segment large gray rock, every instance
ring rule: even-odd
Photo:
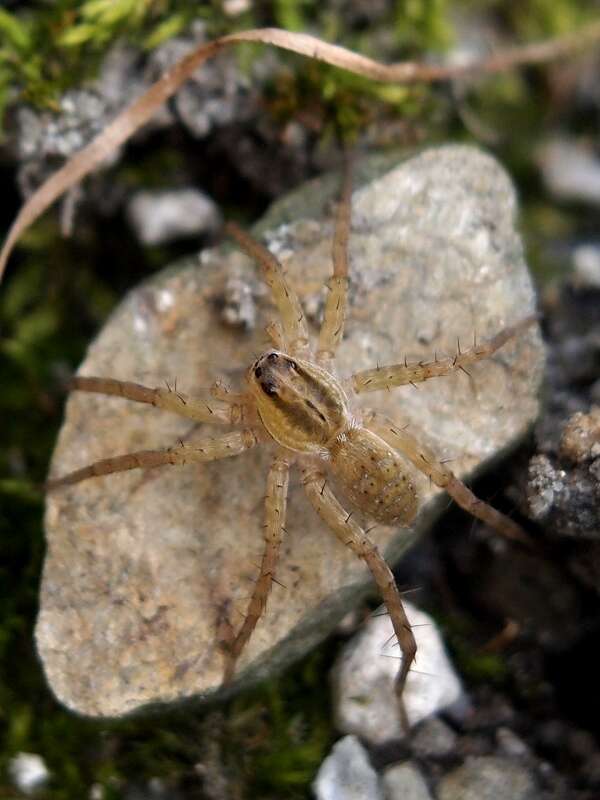
[[[46,519],[48,545],[36,634],[38,648],[51,687],[64,704],[89,716],[119,716],[145,706],[213,695],[220,688],[223,665],[215,631],[224,604],[243,611],[261,555],[262,506],[270,451],[264,447],[238,458],[212,464],[127,473],[91,480],[49,495]],[[457,335],[464,343],[490,335],[531,312],[536,300],[515,227],[516,199],[508,178],[494,160],[472,148],[450,147],[427,151],[374,180],[355,192],[350,250],[352,277],[348,324],[338,361],[342,375],[371,365],[455,351]],[[187,393],[209,385],[219,375],[234,381],[265,345],[264,326],[275,314],[254,265],[238,251],[221,249],[185,260],[129,293],[90,348],[80,372],[158,385],[174,382]],[[538,331],[531,329],[488,361],[474,366],[471,380],[462,374],[367,398],[369,403],[410,426],[462,475],[470,475],[511,447],[536,417],[543,353]],[[295,476],[291,485],[287,531],[279,571],[266,612],[240,662],[240,674],[230,691],[273,673],[320,641],[371,586],[366,568],[318,521]],[[109,455],[172,445],[191,428],[185,420],[119,399],[80,393],[70,398],[51,469],[55,476]],[[281,258],[314,323],[324,302],[323,282],[330,273],[332,226],[329,214],[335,181],[313,185],[274,212],[267,242]],[[397,560],[416,535],[428,528],[448,501],[420,475],[415,477],[421,496],[421,509],[412,531],[379,525],[371,534],[391,561]],[[245,301],[256,305],[239,326],[224,306],[231,282],[246,284]]]

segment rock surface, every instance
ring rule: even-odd
[[[170,39],[149,53],[142,53],[134,47],[117,44],[105,55],[97,78],[86,89],[73,89],[63,93],[57,110],[38,110],[25,102],[17,107],[10,136],[14,155],[22,164],[19,175],[20,188],[26,196],[56,168],[56,161],[70,156],[89,142],[123,109],[144,92],[179,59],[196,47],[208,41],[206,25],[202,20],[196,20],[185,34]],[[268,52],[258,58],[250,69],[250,74],[240,70],[234,53],[222,52],[202,66],[177,92],[168,107],[164,106],[155,113],[143,131],[174,125],[178,120],[193,137],[204,137],[211,131],[235,123],[246,121],[256,115],[260,87],[277,63],[276,55]],[[120,150],[101,165],[103,169],[120,158]]]
[[[457,741],[457,734],[442,720],[437,717],[432,717],[424,720],[411,738],[411,747],[414,754],[421,759],[431,758],[436,759],[443,759],[453,754],[455,750]]]
[[[399,652],[389,617],[382,608],[379,615],[373,617],[342,651],[333,673],[335,723],[339,731],[358,735],[371,744],[376,745],[403,736],[396,704],[389,699],[394,697],[394,682],[400,666]],[[410,724],[414,725],[450,705],[467,705],[459,680],[445,652],[442,640],[432,618],[406,601],[404,606],[410,622],[414,629],[418,648],[415,668],[409,674],[404,694],[404,700]]]
[[[78,712],[95,716],[119,716],[146,706],[211,696],[220,688],[223,666],[215,631],[224,604],[243,610],[261,555],[262,501],[270,452],[265,447],[226,462],[106,476],[53,493],[48,499],[46,521],[48,545],[35,638],[49,682],[60,701]],[[423,153],[354,191],[350,254],[352,278],[347,329],[338,360],[341,375],[379,363],[455,352],[457,335],[465,342],[488,336],[532,311],[535,297],[515,228],[516,199],[509,180],[493,159],[471,148],[445,147]],[[220,376],[235,384],[243,369],[266,346],[263,329],[274,313],[254,265],[238,251],[221,249],[185,260],[128,294],[91,347],[80,372],[163,386],[165,379],[191,394]],[[369,403],[405,422],[461,475],[471,474],[513,445],[536,417],[543,353],[538,331],[532,330],[471,370],[471,380],[462,374],[370,398]],[[366,569],[320,524],[293,476],[281,564],[267,610],[240,662],[240,675],[230,691],[263,677],[308,651],[371,589]],[[71,396],[50,471],[56,476],[107,456],[147,448],[168,447],[191,432],[187,421],[117,398],[80,394]],[[323,282],[329,274],[332,227],[329,213],[337,182],[313,183],[291,203],[280,204],[261,226],[270,247],[280,256],[314,323],[324,304]],[[448,501],[423,478],[416,476],[422,506],[412,532],[379,526],[370,534],[392,562],[398,558],[416,535],[427,529]],[[255,324],[234,325],[222,312],[225,289],[232,278],[244,280],[255,305]]]
[[[320,768],[313,785],[313,789],[317,800],[383,800],[383,796],[378,775],[371,765],[366,751],[355,736],[347,736],[335,744],[330,755],[326,758]]]
[[[385,800],[433,800],[425,781],[418,768],[410,762],[406,762],[392,766],[385,770],[382,780]]]
[[[537,454],[530,461],[527,497],[530,514],[535,519],[542,522],[554,533],[561,536],[597,540],[600,536],[600,406],[592,406],[588,413],[577,412],[566,421],[560,438],[557,457],[553,458],[545,454]]]
[[[516,761],[492,756],[468,758],[465,763],[445,776],[439,784],[437,792],[438,800],[536,800],[541,797],[541,793],[529,771]]]

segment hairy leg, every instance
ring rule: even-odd
[[[148,468],[166,465],[181,465],[211,461],[238,455],[258,444],[257,434],[251,429],[244,429],[213,438],[190,443],[181,442],[177,447],[165,450],[149,450],[130,453],[97,461],[85,467],[58,478],[53,478],[47,481],[45,488],[50,491],[63,486],[72,485],[90,478],[140,468]]]
[[[261,265],[264,278],[271,291],[273,299],[279,311],[281,318],[286,345],[290,353],[300,355],[308,350],[309,343],[307,323],[300,303],[296,293],[286,281],[281,264],[270,251],[235,224],[230,222],[225,227],[226,232],[232,236],[243,251]]]
[[[351,173],[350,164],[346,162],[343,178],[341,195],[336,215],[335,228],[332,250],[333,276],[326,282],[329,292],[325,308],[324,316],[320,331],[316,360],[325,367],[332,361],[343,335],[346,312],[349,277],[348,248],[351,220]]]
[[[468,366],[478,361],[489,357],[501,347],[536,321],[538,315],[532,315],[511,326],[509,326],[492,338],[461,352],[459,343],[457,353],[454,357],[436,358],[432,361],[426,362],[395,364],[373,368],[355,373],[350,380],[355,393],[361,393],[386,389],[408,384],[423,382],[431,378],[447,375],[458,370],[466,372]]]
[[[534,542],[520,526],[508,517],[478,498],[467,486],[456,477],[446,464],[441,463],[429,448],[421,443],[404,428],[400,428],[384,415],[371,411],[364,416],[364,424],[405,457],[419,470],[426,475],[438,486],[446,490],[456,503],[473,516],[483,521],[504,536],[518,541],[531,548],[535,548]]]
[[[266,327],[266,332],[268,336],[275,348],[281,351],[285,351],[286,347],[286,343],[281,324],[276,321],[271,321]]]
[[[367,564],[371,572],[387,608],[402,654],[402,662],[396,681],[396,692],[399,702],[403,726],[408,730],[408,723],[402,697],[407,677],[416,654],[416,644],[411,627],[403,607],[400,595],[392,572],[377,548],[350,514],[345,511],[329,488],[324,473],[311,467],[303,469],[303,481],[309,500],[317,512],[339,539]]]
[[[289,457],[281,450],[272,463],[267,480],[267,489],[265,499],[264,549],[259,576],[254,586],[253,592],[247,607],[244,620],[238,633],[234,635],[230,626],[228,638],[222,643],[225,654],[224,682],[229,682],[233,676],[237,662],[266,608],[267,600],[273,581],[285,524],[290,462]]]
[[[244,418],[243,398],[235,395],[230,399],[223,396],[216,396],[212,390],[206,391],[205,397],[191,397],[179,391],[176,387],[158,388],[151,388],[135,383],[108,378],[77,376],[71,380],[71,388],[80,391],[117,396],[137,402],[149,404],[199,422],[222,424],[235,424]]]

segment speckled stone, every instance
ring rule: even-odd
[[[213,696],[220,688],[223,663],[214,632],[224,605],[243,610],[262,553],[262,505],[270,451],[264,447],[234,459],[206,465],[129,472],[88,481],[49,495],[46,516],[48,551],[44,569],[36,641],[50,686],[64,705],[90,716],[120,716],[147,706]],[[515,226],[516,198],[508,178],[495,161],[477,150],[453,146],[427,151],[370,181],[362,174],[363,187],[355,191],[350,252],[352,281],[347,332],[338,355],[341,374],[376,364],[455,352],[457,336],[465,344],[492,334],[531,312],[536,300]],[[92,344],[79,372],[157,385],[174,384],[190,394],[221,376],[235,385],[251,360],[265,348],[264,325],[275,315],[253,263],[230,247],[187,258],[129,293]],[[538,330],[533,329],[472,370],[472,379],[460,374],[366,399],[410,428],[449,459],[458,475],[470,475],[515,444],[537,415],[543,352]],[[371,587],[366,568],[327,531],[307,502],[295,472],[291,485],[286,539],[269,606],[241,660],[239,674],[229,692],[267,675],[311,649]],[[169,446],[191,431],[189,422],[152,408],[115,398],[79,393],[70,397],[50,471],[55,476],[107,456],[135,450]],[[307,309],[313,335],[324,301],[323,283],[331,270],[331,199],[334,181],[312,184],[260,224]],[[391,561],[396,561],[418,533],[427,529],[448,500],[417,475],[422,504],[413,530],[379,526],[370,533]],[[233,280],[246,282],[245,300],[256,305],[252,324],[236,325],[224,311],[226,288]]]
[[[331,752],[320,767],[313,785],[313,789],[316,800],[384,800],[381,784],[376,772],[370,763],[368,755],[365,749],[357,738],[353,736],[346,736],[335,744]]]
[[[541,800],[542,794],[529,770],[515,760],[491,756],[467,758],[464,764],[444,776],[438,785],[437,796],[440,800]]]
[[[404,762],[390,767],[385,770],[382,781],[385,800],[432,800],[432,796],[422,775],[416,765],[411,762]]]

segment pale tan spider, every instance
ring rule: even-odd
[[[132,469],[210,461],[235,456],[261,443],[271,443],[276,449],[267,480],[263,554],[261,568],[240,627],[236,632],[228,622],[221,631],[225,661],[224,680],[231,680],[240,657],[266,607],[284,531],[290,466],[297,463],[309,501],[338,538],[368,565],[389,612],[403,657],[396,684],[399,699],[416,652],[415,641],[391,570],[360,524],[339,502],[330,485],[328,474],[354,507],[378,522],[408,526],[417,514],[418,498],[410,476],[410,464],[444,489],[460,506],[504,535],[528,544],[528,536],[515,522],[476,497],[433,452],[414,438],[411,433],[378,413],[357,409],[356,396],[365,393],[420,382],[459,370],[490,355],[534,322],[533,315],[457,355],[426,362],[393,364],[362,371],[342,380],[336,373],[335,354],[343,335],[348,289],[348,241],[350,229],[350,176],[347,170],[337,213],[332,253],[334,273],[327,283],[329,291],[316,349],[310,346],[306,319],[297,296],[286,281],[279,261],[265,248],[231,223],[227,229],[244,251],[259,263],[281,318],[281,323],[272,322],[266,329],[274,345],[255,360],[246,373],[247,391],[234,395],[217,382],[204,397],[190,397],[176,391],[98,377],[75,377],[74,389],[116,396],[153,405],[198,422],[236,426],[238,430],[213,438],[156,451],[141,451],[105,459],[48,482],[49,490],[91,478]]]

